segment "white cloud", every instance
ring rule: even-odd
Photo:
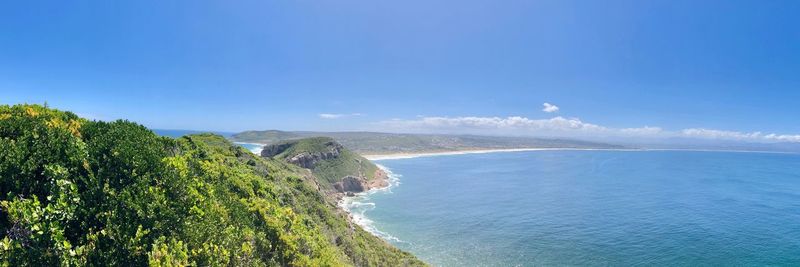
[[[685,136],[690,137],[694,137],[712,139],[726,139],[737,140],[756,139],[761,136],[761,132],[745,133],[733,131],[728,131],[708,129],[700,128],[691,128],[689,129],[685,129],[680,132]]]
[[[556,117],[548,119],[532,119],[516,116],[503,118],[499,117],[422,117],[412,120],[395,120],[385,121],[381,123],[385,126],[397,129],[405,129],[415,131],[476,133],[527,135],[534,134],[552,135],[555,134],[571,134],[582,135],[607,131],[607,128],[597,125],[583,122],[579,119],[573,118]]]
[[[320,116],[318,117],[325,119],[335,119],[339,118],[343,116],[342,114],[333,114],[323,113],[318,115]]]
[[[396,119],[380,122],[380,126],[397,131],[406,132],[477,134],[558,137],[572,137],[607,140],[624,140],[632,138],[641,139],[651,139],[677,137],[722,140],[732,140],[752,142],[793,142],[800,143],[800,135],[789,135],[767,134],[756,132],[749,133],[698,128],[685,129],[677,131],[666,130],[659,127],[646,126],[635,128],[613,128],[585,122],[577,118],[566,118],[559,116],[548,119],[532,119],[518,116],[502,117],[477,117],[473,116],[461,117],[441,117],[419,116],[414,119]]]
[[[555,105],[546,102],[544,103],[543,104],[544,108],[541,110],[548,113],[551,113],[559,111],[559,107]]]
[[[363,116],[363,114],[361,113],[340,114],[338,114],[326,113],[325,113],[318,114],[318,116],[323,119],[337,119],[346,117]]]
[[[800,143],[800,135],[777,135],[773,133],[774,134],[769,134],[764,136],[765,139],[777,141],[782,142],[791,142]]]
[[[624,134],[633,135],[650,135],[655,136],[663,133],[665,131],[661,128],[659,127],[655,127],[645,126],[644,127],[636,128],[626,128],[620,129],[620,132]]]
[[[692,128],[690,129],[685,129],[681,131],[682,135],[690,137],[709,139],[737,140],[742,141],[759,141],[782,142],[800,142],[800,135],[780,135],[773,133],[769,134],[765,134],[761,132],[752,132],[748,133],[744,132],[730,131],[708,129],[700,128]]]

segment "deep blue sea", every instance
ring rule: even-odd
[[[377,161],[392,171],[396,179],[394,186],[349,200],[344,204],[364,226],[395,245],[436,266],[562,266],[566,265],[597,266],[761,266],[765,265],[800,266],[800,154],[668,151],[536,151],[428,157]]]

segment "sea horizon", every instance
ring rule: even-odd
[[[85,1],[6,1],[0,13],[0,266],[405,266],[800,266],[800,89],[800,1],[451,1]]]

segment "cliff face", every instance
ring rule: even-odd
[[[386,175],[374,164],[353,152],[348,150],[332,139],[323,137],[311,138],[287,141],[265,146],[262,151],[262,157],[280,159],[300,167],[308,169],[320,180],[321,187],[333,192],[348,194],[362,192],[372,188],[385,186],[389,183],[385,182]]]
[[[343,193],[351,192],[352,193],[361,192],[365,191],[368,186],[366,182],[363,178],[359,177],[350,176],[346,176],[341,181],[334,184],[333,185],[336,190]]]
[[[289,149],[302,144],[302,142],[320,142],[321,139],[316,140],[310,139],[308,140],[302,140],[287,142],[264,146],[261,155],[262,157],[271,158],[281,155],[288,162],[307,169],[313,169],[319,161],[331,160],[339,157],[343,148],[341,145],[332,140],[322,142],[318,145],[308,145],[313,149],[307,149],[303,151],[298,151],[298,149]]]
[[[283,152],[291,146],[291,143],[284,143],[280,144],[264,146],[261,152],[261,156],[267,158],[271,158]]]
[[[327,150],[315,152],[303,152],[299,154],[295,155],[288,159],[288,162],[302,167],[310,169],[314,168],[317,163],[321,161],[330,160],[334,159],[340,156],[341,152],[342,146],[337,143],[331,141],[324,144]]]

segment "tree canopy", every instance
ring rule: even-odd
[[[123,120],[108,122],[84,120],[73,114],[35,105],[0,106],[0,266],[105,266],[110,265],[143,266],[387,266],[424,265],[413,256],[391,246],[351,223],[343,212],[337,209],[330,199],[313,187],[309,175],[298,168],[279,161],[260,158],[216,135],[206,134],[187,136],[176,139],[160,137],[141,125]]]

